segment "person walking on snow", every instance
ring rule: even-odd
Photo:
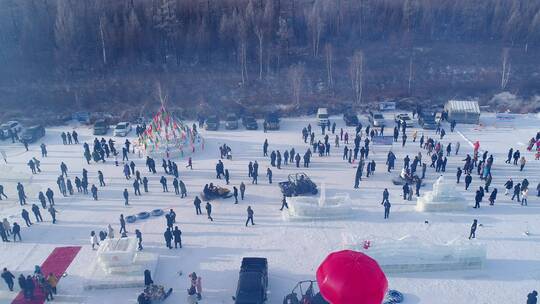
[[[254,225],[255,225],[253,221],[254,212],[251,207],[252,206],[248,206],[247,211],[247,219],[245,225],[247,227],[249,222],[251,221],[251,224]]]
[[[213,220],[213,219],[211,215],[212,211],[212,206],[209,201],[208,203],[207,201],[205,208],[207,212],[208,220],[209,218],[212,222]]]
[[[91,188],[91,191],[93,199],[96,201],[98,200],[98,191],[97,187],[93,184]]]
[[[521,201],[521,205],[523,206],[527,206],[528,189],[529,188],[525,188],[521,190],[521,196],[522,194]]]
[[[244,183],[242,181],[239,188],[240,188],[241,201],[242,200],[244,200],[244,198],[246,187]]]
[[[475,238],[476,235],[475,235],[477,227],[477,219],[474,219],[473,222],[472,226],[471,224],[469,239]]]
[[[497,188],[494,188],[490,195],[488,201],[489,199],[490,205],[494,205],[495,201],[496,200],[498,191]]]
[[[526,304],[537,304],[537,296],[538,294],[536,290],[533,290],[532,292],[527,295],[527,300]]]
[[[123,214],[120,214],[120,220],[119,218],[120,223],[120,227],[121,225],[119,232],[120,234],[125,233],[127,233],[126,226],[125,227],[126,224]]]
[[[92,245],[92,250],[96,250],[95,247],[95,246],[99,246],[99,244],[97,236],[95,232],[93,231],[91,231],[90,237],[91,247]]]
[[[512,178],[511,178],[504,184],[505,190],[505,194],[504,194],[505,196],[509,194],[509,192],[514,186]]]
[[[282,204],[280,209],[278,210],[282,211],[285,208],[289,209],[286,199],[285,195],[284,195],[282,200]]]
[[[2,273],[1,276],[3,280],[4,280],[10,291],[13,291],[14,283],[15,276],[6,268],[4,268]]]
[[[167,227],[166,231],[164,233],[164,237],[166,245],[167,248],[172,249],[172,245],[171,244],[173,237],[172,233],[169,227]]]
[[[183,198],[187,196],[187,191],[185,183],[181,180],[179,180],[179,184],[180,190],[181,198]]]
[[[465,190],[468,190],[470,183],[471,185],[472,180],[472,176],[469,174],[471,173],[467,173],[466,177],[465,178]]]
[[[28,211],[25,209],[23,209],[21,213],[21,216],[24,220],[28,228],[29,227],[33,224],[32,223],[30,220]]]
[[[513,195],[511,199],[513,201],[517,196],[517,201],[520,202],[521,202],[520,195],[519,197],[521,190],[521,185],[522,184],[518,183],[514,186],[514,190]]]
[[[181,230],[177,227],[179,226],[175,226],[175,228],[173,231],[174,243],[175,249],[179,247],[180,248],[182,248],[181,234],[182,234]]]
[[[127,188],[125,188],[123,192],[123,196],[125,201],[125,206],[129,205],[129,194]]]
[[[233,186],[233,195],[235,200],[235,204],[238,204],[238,190],[236,186]]]
[[[136,229],[135,232],[136,238],[138,242],[138,250],[141,251],[143,250],[142,241],[142,234],[139,229]]]
[[[143,177],[142,182],[145,194],[146,193],[148,193],[148,181],[147,177]]]
[[[272,184],[272,170],[269,168],[267,168],[267,172],[266,176],[268,177],[269,184]]]
[[[167,181],[165,177],[163,175],[160,179],[160,183],[162,184],[163,192],[168,192]]]
[[[35,204],[32,204],[32,208],[31,209],[34,214],[35,218],[36,218],[36,222],[43,222],[43,219],[40,213],[39,207]]]
[[[389,200],[385,201],[383,205],[385,210],[384,211],[384,218],[387,219],[389,218],[389,216],[391,205],[389,201],[387,201]]]
[[[56,216],[57,210],[53,207],[55,206],[50,205],[48,209],[48,211],[52,218],[52,223],[55,224],[56,222]]]
[[[194,204],[196,211],[196,215],[198,215],[202,214],[201,207],[201,203],[202,203],[198,196],[196,196],[194,200]]]
[[[112,224],[108,224],[107,229],[107,235],[109,239],[113,239],[114,237],[114,230],[111,225]]]
[[[524,156],[522,156],[520,160],[520,171],[523,171],[524,167],[526,163],[526,160]]]

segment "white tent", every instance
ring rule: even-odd
[[[448,115],[448,121],[455,121],[459,123],[477,124],[479,121],[480,113],[480,109],[479,105],[477,101],[457,100],[449,100],[446,104],[444,108],[445,111]]]

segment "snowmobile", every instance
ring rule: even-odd
[[[396,185],[404,185],[406,182],[410,185],[416,185],[417,181],[422,179],[417,175],[413,175],[402,171],[401,174],[396,177],[392,179],[393,184]],[[425,186],[423,182],[421,182],[421,186]]]
[[[158,303],[163,301],[169,297],[173,290],[174,289],[170,288],[166,291],[165,290],[165,286],[161,285],[152,284],[144,288],[144,293],[146,297],[149,301],[151,303]]]
[[[316,289],[318,285],[316,281],[308,280],[298,282],[291,292],[291,293],[286,296],[283,301],[283,304],[329,304]]]
[[[208,185],[206,185],[201,193],[201,196],[202,200],[208,201],[221,198],[228,198],[232,197],[232,192],[228,189],[223,187],[215,186],[212,184]]]
[[[279,186],[283,195],[288,197],[301,195],[312,194],[314,195],[318,193],[317,187],[315,183],[311,181],[309,177],[304,173],[297,173],[295,174],[290,174],[287,181],[281,182],[280,181]]]

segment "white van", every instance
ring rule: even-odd
[[[318,108],[317,115],[318,125],[320,126],[325,125],[329,125],[329,117],[327,108]]]

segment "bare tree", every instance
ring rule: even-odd
[[[364,67],[364,60],[365,62],[364,54],[362,50],[357,50],[354,54],[351,59],[349,71],[354,97],[354,105],[358,107],[360,105],[362,98],[363,89]]]
[[[500,87],[502,91],[506,88],[509,81],[511,71],[511,67],[510,56],[509,48],[503,48],[502,55],[502,61],[501,80]]]
[[[413,73],[413,61],[414,53],[412,53],[409,59],[409,65],[408,82],[408,93],[410,96],[412,91]]]
[[[248,18],[258,41],[258,48],[259,70],[259,80],[262,80],[263,70],[263,44],[265,36],[265,25],[264,14],[261,7],[258,6],[256,7],[253,0],[250,0],[247,7],[246,12]]]
[[[333,71],[333,60],[334,62],[333,46],[329,43],[328,42],[325,46],[326,67],[327,73],[327,84],[330,89],[334,88]]]
[[[107,63],[107,55],[105,43],[104,24],[105,17],[103,16],[102,15],[99,19],[100,35],[99,34],[101,43],[102,56],[103,64],[106,65]]]
[[[267,75],[269,74],[270,66],[270,56],[273,52],[272,51],[274,48],[274,40],[272,35],[274,31],[275,25],[275,14],[274,1],[271,0],[266,2],[264,9],[264,14],[263,18],[264,20],[264,24],[265,36],[269,38],[264,41],[269,41],[266,43],[267,47],[267,59],[266,70]]]
[[[177,8],[173,0],[159,0],[160,3],[154,15],[154,26],[158,31],[160,35],[159,52],[163,63],[167,63],[167,56],[172,48],[175,46],[174,39],[177,35],[177,31],[178,31],[181,24],[179,19],[177,16]]]
[[[132,6],[128,13],[125,17],[123,35],[124,39],[123,43],[124,47],[124,52],[132,61],[136,61],[139,57],[140,45],[139,40],[141,36],[141,26],[137,15],[134,8]],[[104,44],[104,40],[102,40],[103,45],[103,52],[105,52]]]
[[[292,36],[292,31],[289,27],[289,25],[286,19],[280,16],[279,18],[278,25],[277,35],[279,43],[279,48],[278,57],[277,68],[279,71],[280,65],[280,56],[284,49],[285,55],[288,56],[289,54],[289,42]]]
[[[241,78],[241,82],[243,86],[248,82],[247,57],[247,44],[248,40],[247,33],[247,23],[246,19],[244,15],[240,13],[236,14],[232,14],[235,21],[237,32],[238,54],[238,58],[240,65]]]
[[[77,39],[77,35],[76,18],[72,2],[67,0],[58,2],[54,31],[57,48],[57,55],[64,63],[68,63],[77,56],[76,51],[78,46]]]
[[[289,69],[288,74],[288,79],[291,87],[291,91],[294,99],[294,105],[297,109],[300,105],[300,99],[301,93],[304,74],[305,70],[304,71],[304,66],[300,64],[296,65],[292,65]]]
[[[316,0],[311,9],[307,15],[307,23],[311,38],[312,49],[314,57],[317,57],[319,53],[319,48],[321,35],[324,27],[324,21],[322,15],[322,6],[320,0]]]

